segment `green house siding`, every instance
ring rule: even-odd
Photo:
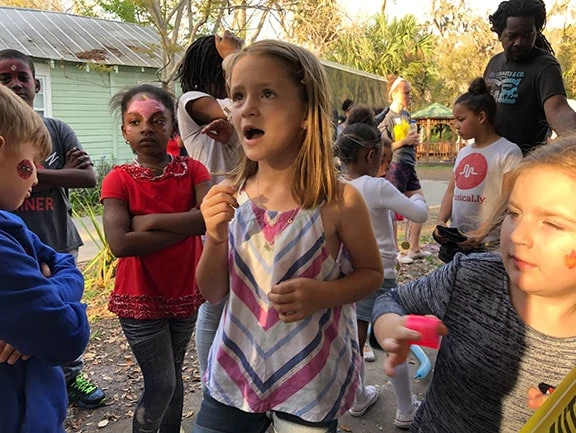
[[[157,82],[155,70],[148,68],[142,72],[141,68],[121,66],[115,71],[109,72],[97,66],[86,69],[85,65],[68,62],[56,62],[50,72],[52,117],[60,119],[66,122],[74,129],[82,145],[95,162],[103,158],[119,161],[126,161],[132,158],[132,153],[129,147],[123,140],[120,129],[120,119],[115,113],[111,113],[108,106],[110,98],[120,90],[144,82]]]

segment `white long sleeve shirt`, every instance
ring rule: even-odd
[[[384,269],[384,279],[391,279],[396,278],[395,264],[397,252],[395,243],[391,211],[395,212],[416,223],[424,223],[428,217],[428,207],[423,196],[416,193],[409,199],[385,179],[368,176],[362,176],[349,182],[363,195],[368,207],[372,224],[378,245]]]

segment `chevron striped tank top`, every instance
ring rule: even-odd
[[[282,322],[266,297],[273,285],[286,280],[301,277],[327,281],[337,279],[350,272],[351,266],[342,253],[337,261],[327,251],[321,215],[321,206],[310,210],[300,209],[282,212],[269,211],[258,208],[242,190],[238,197],[239,207],[229,227],[229,252],[230,294],[210,354],[205,378],[208,391],[214,399],[247,412],[263,413],[269,411],[278,411],[294,415],[311,422],[329,421],[341,417],[353,403],[358,383],[361,355],[358,347],[355,308],[349,305],[319,311],[301,321],[289,324]]]

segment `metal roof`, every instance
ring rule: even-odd
[[[153,27],[146,27],[135,24],[91,18],[50,11],[4,7],[0,7],[0,49],[9,48],[18,50],[32,57],[84,63],[93,62],[109,65],[120,65],[157,68],[162,66],[159,36]]]

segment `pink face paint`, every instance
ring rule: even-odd
[[[34,171],[33,163],[28,160],[23,160],[17,164],[17,172],[19,176],[21,178],[26,180],[30,178]]]
[[[166,107],[158,101],[150,98],[146,95],[142,95],[140,99],[135,100],[129,105],[127,110],[127,114],[131,113],[140,115],[144,121],[148,121],[153,115],[160,112],[164,113],[166,111]]]
[[[565,263],[568,268],[568,269],[572,269],[576,267],[576,251],[572,250],[572,252],[564,257]]]

